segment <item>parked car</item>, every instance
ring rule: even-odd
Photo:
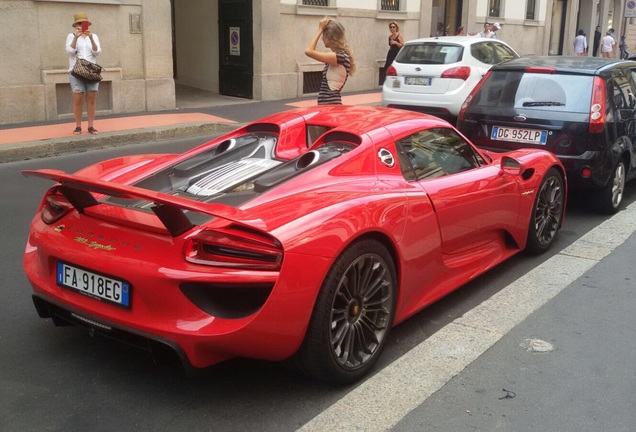
[[[501,40],[467,36],[450,36],[444,37],[416,39],[406,42],[387,71],[382,91],[382,106],[419,111],[444,118],[454,123],[462,104],[472,89],[492,66],[501,62],[519,57],[515,50]]]
[[[38,314],[57,325],[72,324],[88,327],[91,332],[145,347],[167,346],[178,354],[186,368],[203,368],[236,356],[270,360],[288,360],[312,377],[336,383],[350,383],[363,377],[373,367],[383,349],[392,326],[522,250],[541,253],[553,245],[565,211],[566,191],[563,167],[551,152],[523,149],[504,154],[491,154],[478,150],[445,121],[428,115],[376,107],[323,106],[287,111],[256,121],[182,154],[125,156],[92,165],[72,174],[50,169],[24,171],[24,175],[57,182],[45,194],[31,225],[23,266],[33,289],[33,300]]]
[[[636,62],[586,57],[560,57],[550,56],[521,58],[493,67],[467,99],[458,118],[458,129],[481,148],[496,151],[507,151],[523,148],[539,148],[549,150],[558,156],[566,169],[569,184],[572,190],[590,190],[595,197],[592,201],[602,213],[615,213],[621,205],[626,181],[636,177],[636,81]]]

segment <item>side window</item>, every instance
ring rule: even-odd
[[[496,64],[496,58],[491,44],[487,42],[478,43],[471,45],[471,52],[474,58],[475,58],[481,62],[492,65]]]
[[[636,69],[629,69],[629,76],[631,79],[630,86],[628,91],[629,93],[628,97],[631,102],[631,106],[632,108],[636,108]]]
[[[624,74],[621,70],[615,70],[612,74],[613,82],[612,86],[613,88],[614,104],[617,109],[625,109],[629,108],[633,106],[633,97],[631,94],[631,84],[628,78]]]
[[[485,164],[484,160],[475,152],[471,146],[452,129],[444,128],[423,130],[399,140],[396,144],[400,152],[400,166],[406,179],[414,178],[419,180],[449,175],[472,169]]]
[[[506,46],[502,44],[497,42],[493,42],[493,47],[495,51],[497,59],[496,60],[497,63],[501,63],[501,62],[513,59],[518,57],[513,50]]]

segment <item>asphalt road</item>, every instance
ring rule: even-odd
[[[539,257],[517,256],[395,328],[374,376],[355,387],[330,388],[296,375],[280,364],[239,359],[220,364],[193,378],[184,376],[176,364],[154,364],[147,354],[115,342],[89,336],[84,330],[71,327],[55,328],[51,322],[37,318],[21,263],[29,223],[48,182],[22,178],[20,169],[55,168],[71,172],[90,163],[126,153],[183,151],[205,140],[201,138],[141,145],[0,165],[1,200],[0,223],[3,245],[0,251],[1,294],[0,317],[0,431],[292,431],[302,428],[309,430],[343,430],[505,430],[633,430],[621,427],[635,423],[632,366],[634,354],[630,336],[634,333],[632,289],[634,274],[632,241],[618,247],[621,254],[610,255],[502,335],[485,352],[475,351],[475,358],[463,368],[438,381],[430,395],[408,402],[403,397],[419,384],[416,355],[451,329],[500,296],[509,296],[510,309],[527,301],[508,288],[552,259],[609,219],[587,209],[582,198],[570,200],[566,223],[552,251]],[[444,369],[459,353],[430,359],[427,367]],[[508,319],[505,311],[487,313],[494,322]],[[391,375],[407,359],[406,374]],[[628,191],[626,206],[636,200],[636,192]],[[373,426],[351,422],[363,415]],[[547,346],[553,349],[541,353],[536,349]]]

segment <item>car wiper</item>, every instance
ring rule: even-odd
[[[525,107],[549,106],[565,106],[565,103],[553,101],[539,101],[535,102],[524,102],[522,105]]]

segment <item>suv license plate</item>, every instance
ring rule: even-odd
[[[411,85],[430,86],[431,84],[431,78],[427,77],[411,77],[407,76],[406,78],[405,76],[405,84],[407,85]]]
[[[509,141],[545,145],[547,140],[547,130],[539,130],[493,126],[490,139],[494,140]]]
[[[126,308],[130,307],[130,298],[131,288],[129,283],[85,270],[72,266],[58,260],[56,274],[57,284],[61,286],[75,291],[95,299],[115,304]]]

